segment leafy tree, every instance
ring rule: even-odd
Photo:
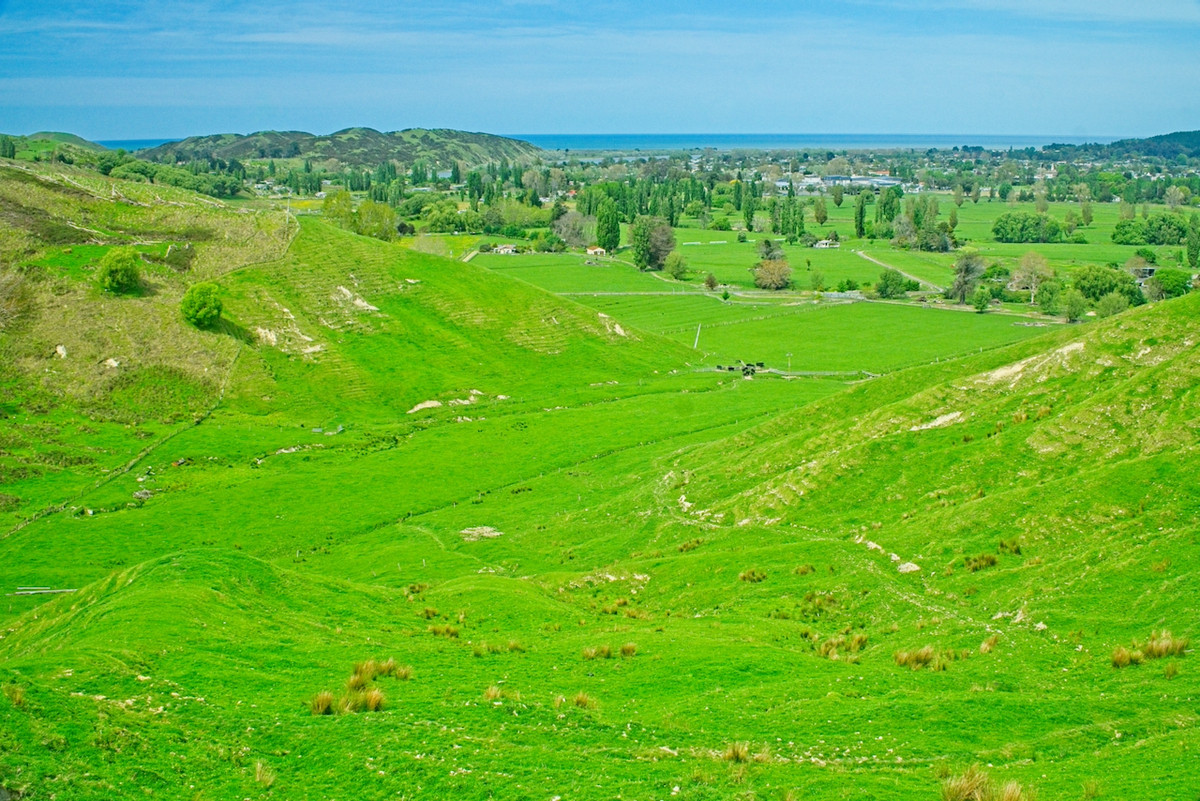
[[[1186,201],[1185,191],[1178,186],[1171,186],[1166,190],[1165,197],[1165,201],[1170,209],[1175,210]]]
[[[756,248],[761,260],[775,260],[784,258],[784,251],[781,245],[776,241],[768,237],[759,238]]]
[[[822,292],[825,288],[825,275],[820,271],[815,269],[811,271],[810,278],[810,287],[815,292]]]
[[[1131,305],[1140,305],[1144,299],[1133,275],[1128,272],[1110,267],[1098,265],[1086,265],[1074,274],[1074,288],[1087,299],[1097,303],[1105,296],[1114,292],[1124,295]]]
[[[1126,245],[1147,245],[1147,227],[1144,221],[1131,218],[1119,220],[1116,224],[1112,236],[1112,240],[1115,244]]]
[[[683,280],[687,274],[687,263],[685,259],[679,251],[673,250],[667,256],[664,263],[664,271],[673,278],[677,280]]]
[[[1064,295],[1062,299],[1062,309],[1064,314],[1069,322],[1076,322],[1082,318],[1087,309],[1087,301],[1083,294],[1076,289],[1070,289]]]
[[[712,272],[709,272],[704,279],[705,288],[711,291],[715,290],[718,286],[718,280]]]
[[[881,298],[889,299],[904,297],[907,287],[908,281],[900,272],[894,269],[888,268],[882,272],[876,286],[876,291]]]
[[[978,204],[980,200],[981,194],[981,186],[977,181],[973,187],[971,193],[971,199],[974,204]]]
[[[753,231],[755,216],[758,206],[758,201],[754,196],[749,196],[744,199],[742,206],[743,217],[747,231]]]
[[[964,194],[964,188],[960,182],[953,187],[952,199],[955,206],[960,208],[963,204],[965,199]]]
[[[397,216],[395,210],[385,203],[365,200],[354,214],[354,226],[357,233],[383,240],[389,241],[395,238],[397,234]]]
[[[1030,293],[1030,304],[1034,303],[1040,285],[1054,276],[1044,256],[1039,253],[1031,251],[1022,256],[1017,269],[1013,276],[1013,284],[1020,289],[1027,289]]]
[[[1192,213],[1190,220],[1186,245],[1187,261],[1188,266],[1194,270],[1200,269],[1200,213]]]
[[[855,237],[862,239],[865,235],[866,209],[867,191],[860,191],[856,198],[854,214]]]
[[[835,206],[839,208],[842,204],[844,199],[844,189],[842,185],[836,184],[831,189],[831,198]]]
[[[984,313],[988,308],[992,299],[992,295],[990,291],[987,287],[982,285],[977,286],[972,296],[972,304],[978,313]]]
[[[814,218],[818,225],[824,225],[828,218],[827,207],[824,198],[819,197],[814,200]]]
[[[661,270],[669,253],[675,248],[674,232],[663,219],[640,215],[631,226],[630,237],[635,265],[642,270]]]
[[[977,250],[967,249],[960,253],[955,262],[954,269],[954,279],[948,293],[950,298],[961,304],[965,304],[972,292],[977,282],[984,272],[984,260]]]
[[[1188,234],[1188,227],[1187,223],[1181,214],[1167,213],[1157,213],[1149,216],[1146,220],[1146,242],[1153,245],[1180,245],[1186,241]]]
[[[618,248],[620,240],[620,226],[618,210],[616,204],[611,198],[606,197],[601,201],[596,213],[596,240],[598,245],[610,253],[612,253]]]
[[[1061,242],[1063,238],[1063,230],[1061,224],[1044,214],[1033,214],[1018,211],[999,215],[993,226],[993,234],[997,241],[1007,243],[1048,243]]]
[[[1124,311],[1129,308],[1129,300],[1124,294],[1114,291],[1100,299],[1096,306],[1096,312],[1098,317],[1109,317]]]
[[[353,226],[354,211],[351,194],[343,188],[327,194],[322,204],[322,215],[340,227],[349,228]]]
[[[1061,286],[1057,281],[1049,280],[1041,284],[1038,288],[1036,294],[1036,301],[1041,311],[1046,314],[1053,314],[1057,313],[1062,292]]]
[[[778,290],[786,289],[791,283],[792,269],[784,259],[760,261],[752,270],[755,285],[761,289]]]
[[[574,211],[568,211],[551,224],[554,231],[568,246],[578,248],[586,246],[595,240],[597,225],[596,218],[587,216]]]
[[[1173,268],[1163,268],[1157,270],[1151,280],[1157,282],[1164,298],[1171,298],[1181,296],[1192,290],[1191,276],[1187,271]]]
[[[199,328],[208,328],[218,322],[222,314],[223,306],[219,296],[219,289],[217,285],[209,282],[199,282],[189,287],[184,294],[180,303],[181,314],[187,322]]]
[[[141,257],[132,247],[116,247],[109,250],[99,261],[95,274],[96,282],[103,291],[118,294],[131,291],[139,285]]]

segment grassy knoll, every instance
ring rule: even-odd
[[[944,778],[975,764],[1044,798],[1117,797],[1195,798],[1200,676],[1188,638],[1198,637],[1197,531],[1196,324],[1200,295],[1158,304],[1080,327],[1014,328],[1013,318],[879,304],[792,307],[725,304],[708,295],[559,297],[531,285],[595,269],[619,282],[657,278],[565,261],[461,262],[355,236],[307,219],[285,252],[222,273],[228,330],[194,333],[163,317],[161,338],[190,343],[221,369],[223,391],[194,426],[184,379],[146,373],[161,355],[133,350],[124,392],[156,400],[132,420],[102,415],[70,394],[46,404],[38,382],[57,357],[31,350],[20,365],[4,361],[0,459],[94,452],[94,464],[0,477],[0,492],[26,498],[0,529],[0,586],[76,587],[73,595],[3,597],[0,621],[0,787],[26,799],[447,797],[939,799]],[[704,370],[686,331],[697,320],[722,347],[793,348],[794,359],[893,371],[865,383],[732,377]],[[72,311],[43,306],[0,344],[18,350],[37,327]],[[97,302],[66,270],[56,278],[71,309]],[[119,389],[92,384],[98,409],[125,408]],[[166,303],[176,285],[164,277],[161,292],[120,303]],[[896,370],[910,354],[958,358]],[[77,318],[82,337],[106,329],[97,315]],[[1112,667],[1116,648],[1138,652],[1140,664]],[[121,472],[130,441],[146,451]]]

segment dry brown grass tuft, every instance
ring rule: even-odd
[[[594,660],[597,656],[597,649],[594,647],[585,647],[582,651],[582,655],[585,660]]]
[[[813,573],[816,569],[810,564],[805,564],[796,567],[793,571],[793,574],[801,576]]]
[[[346,689],[349,691],[359,691],[364,690],[368,683],[368,678],[363,674],[355,671],[346,682]]]
[[[459,629],[454,626],[441,624],[429,626],[427,630],[435,636],[441,636],[453,639],[459,638]]]
[[[309,706],[311,715],[331,715],[334,710],[334,697],[332,693],[328,691],[320,691],[310,699]]]
[[[920,669],[934,662],[937,656],[935,649],[931,646],[926,646],[912,651],[897,651],[894,655],[894,659],[897,664],[903,666],[908,666],[915,670]]]
[[[1179,674],[1179,667],[1177,662],[1171,662],[1166,665],[1164,669],[1164,677],[1168,680],[1174,679]]]
[[[972,572],[976,572],[994,566],[998,563],[997,557],[993,554],[982,554],[972,557],[965,557],[964,564],[967,569]]]
[[[596,653],[599,658],[608,659],[612,659],[613,653],[611,647],[607,645],[603,645],[596,648]]]
[[[767,578],[767,574],[763,571],[759,571],[758,569],[749,569],[739,573],[739,579],[744,582],[753,583],[759,583],[763,581]]]
[[[255,762],[255,781],[261,786],[265,788],[271,787],[276,779],[275,774],[265,763],[260,760]]]
[[[411,666],[405,665],[396,667],[394,673],[395,678],[402,681],[407,681],[412,679],[413,675],[413,669]]]
[[[380,672],[379,664],[373,659],[369,659],[365,661],[354,664],[354,673],[362,676],[368,681],[373,680]]]
[[[1095,780],[1088,780],[1083,782],[1082,788],[1083,792],[1083,797],[1085,801],[1092,801],[1100,797],[1101,791],[1101,787],[1099,782]]]
[[[573,697],[572,701],[573,705],[579,708],[586,709],[590,708],[595,705],[593,699],[585,692],[580,691]]]
[[[630,642],[622,645],[620,649],[620,653],[623,658],[631,658],[635,656],[637,652],[637,644]]]
[[[337,708],[339,714],[350,714],[358,712],[362,710],[364,703],[363,692],[350,692],[338,699]]]
[[[979,652],[982,654],[988,654],[995,648],[998,642],[999,636],[997,633],[990,636],[990,637],[983,641],[979,647]]]
[[[438,616],[439,613],[437,609],[432,607],[424,607],[422,614],[425,619],[432,619]]]
[[[512,639],[507,644],[508,651],[518,653],[525,653],[525,648],[518,640]]]
[[[942,801],[1034,801],[1036,795],[1033,791],[1025,789],[1019,782],[1011,781],[999,786],[994,782],[990,776],[977,765],[973,765],[962,774],[950,776],[942,781]]]
[[[1119,669],[1127,667],[1132,663],[1132,655],[1129,649],[1122,646],[1118,646],[1113,651],[1111,659],[1111,663],[1113,667]]]
[[[556,710],[560,709],[567,701],[566,697],[560,694],[555,696],[553,700],[553,705]]]
[[[379,689],[373,687],[364,694],[363,701],[363,705],[366,710],[372,712],[382,711],[385,701],[385,694]]]
[[[503,691],[498,685],[491,685],[484,691],[484,700],[493,702],[501,700],[503,697]]]
[[[727,747],[723,755],[723,760],[735,763],[744,763],[748,761],[750,757],[750,753],[748,744],[743,742],[734,742]]]
[[[698,538],[683,543],[678,546],[678,552],[685,553],[691,551],[699,547],[704,543],[703,539]]]
[[[394,676],[397,668],[397,664],[394,658],[390,658],[378,664],[378,671],[379,675],[388,676]]]
[[[18,685],[6,685],[4,688],[4,693],[14,707],[23,708],[26,701],[24,688]]]
[[[1176,637],[1169,631],[1165,629],[1156,633],[1152,633],[1146,644],[1140,649],[1148,659],[1156,659],[1168,656],[1179,656],[1185,652],[1189,644],[1189,639]]]

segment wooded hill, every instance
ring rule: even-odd
[[[1148,138],[1119,140],[1110,144],[1091,144],[1079,145],[1053,144],[1044,148],[1045,152],[1060,158],[1069,159],[1088,157],[1100,159],[1115,159],[1145,157],[1154,157],[1166,159],[1176,159],[1181,155],[1189,158],[1200,157],[1200,131],[1191,131],[1166,134]]]
[[[374,166],[386,161],[396,161],[408,165],[422,159],[440,166],[457,161],[476,166],[505,159],[511,162],[524,162],[539,158],[543,151],[530,143],[489,134],[442,129],[414,129],[385,133],[368,128],[349,128],[327,136],[294,131],[264,131],[248,135],[224,134],[194,137],[138,152],[140,158],[171,162],[213,159],[238,160],[298,158],[317,160],[336,160],[347,166]]]

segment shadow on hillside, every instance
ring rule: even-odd
[[[232,320],[222,318],[210,330],[220,334],[229,336],[247,345],[254,345],[256,341],[255,337],[249,330]]]

